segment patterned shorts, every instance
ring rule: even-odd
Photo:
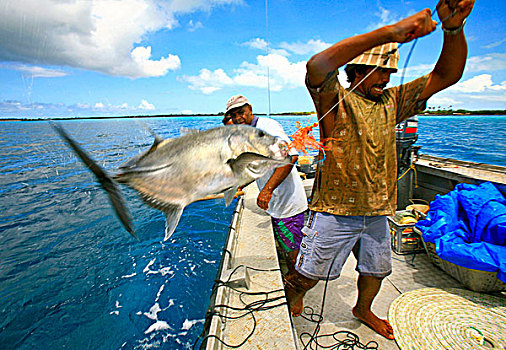
[[[294,216],[286,218],[280,219],[275,218],[271,217],[275,237],[279,244],[283,249],[284,251],[288,252],[299,249],[302,237],[302,233],[301,231],[304,225],[304,213],[301,213]]]

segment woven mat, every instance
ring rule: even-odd
[[[445,290],[436,288],[423,288],[403,293],[390,306],[388,318],[393,328],[396,341],[400,349],[438,349],[506,349],[506,298],[454,288]]]

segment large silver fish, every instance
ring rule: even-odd
[[[136,237],[129,212],[117,183],[123,183],[137,191],[148,205],[165,213],[166,219],[165,240],[171,236],[177,226],[185,206],[206,196],[223,193],[226,205],[230,204],[238,188],[246,185],[265,174],[270,169],[288,164],[290,160],[286,143],[256,128],[245,125],[230,125],[202,131],[190,132],[178,138],[165,140],[155,136],[155,141],[149,150],[133,158],[120,167],[118,173],[112,177],[85,153],[60,125],[52,124],[55,129],[95,175],[108,194],[112,205],[118,217],[128,232]]]

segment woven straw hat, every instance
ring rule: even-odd
[[[386,68],[398,70],[399,55],[398,50],[398,43],[387,43],[373,48],[364,52],[360,55],[356,57],[351,61],[347,64],[359,64],[371,66],[377,66],[382,68]]]
[[[422,349],[426,350],[453,349],[457,350],[468,349],[488,349],[493,348],[506,349],[506,298],[459,289],[422,288],[405,293],[398,297],[390,306],[388,318],[394,330],[395,339],[400,349]]]

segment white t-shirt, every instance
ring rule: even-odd
[[[307,198],[302,181],[295,166],[294,166],[291,171],[282,183],[273,191],[273,195],[266,212],[271,216],[279,219],[293,216],[305,211],[308,207]],[[287,142],[290,142],[290,140],[279,123],[272,119],[264,117],[259,117],[257,122],[256,127],[273,136],[278,137]],[[274,172],[274,168],[256,181],[258,187],[261,191]],[[293,147],[288,154],[292,155],[298,155],[298,153]]]

